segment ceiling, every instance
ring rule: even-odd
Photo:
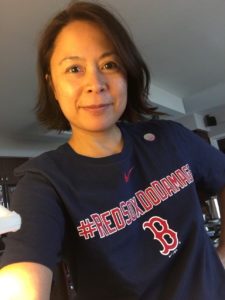
[[[198,112],[202,113],[220,111],[225,105],[225,0],[219,0],[111,0],[104,0],[99,2],[105,4],[117,14],[133,35],[134,39],[151,70],[153,85],[183,100],[186,112]],[[1,39],[0,56],[0,133],[4,135],[21,137],[31,135],[35,138],[41,132],[32,110],[35,104],[37,93],[36,62],[36,52],[39,35],[44,25],[55,13],[66,5],[70,1],[62,0],[0,0],[0,35]]]

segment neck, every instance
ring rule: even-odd
[[[112,155],[121,152],[123,147],[123,140],[121,132],[119,128],[115,124],[115,126],[106,132],[95,132],[83,131],[74,129],[71,137],[69,141],[70,145],[76,153],[86,156],[96,158],[104,157]]]

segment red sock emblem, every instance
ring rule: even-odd
[[[152,231],[154,235],[154,239],[156,239],[162,244],[163,248],[164,249],[159,252],[164,255],[168,255],[169,253],[177,248],[178,242],[177,233],[171,229],[169,227],[167,221],[157,216],[154,216],[147,221],[143,223],[143,227],[144,231],[147,228]]]

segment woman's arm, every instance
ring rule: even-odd
[[[45,266],[37,263],[27,262],[21,262],[19,263],[15,263],[8,265],[0,270],[0,296],[1,300],[11,300],[9,299],[18,300],[49,300],[50,296],[51,287],[52,279],[52,271]]]
[[[219,245],[217,249],[217,252],[224,266],[225,269],[225,185],[221,190],[218,195],[219,202],[221,215],[221,230],[220,241]]]

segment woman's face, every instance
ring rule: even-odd
[[[63,28],[56,39],[52,56],[50,61],[51,77],[54,93],[63,113],[71,125],[74,134],[77,130],[91,132],[106,131],[112,128],[124,112],[127,102],[127,85],[126,76],[119,58],[116,54],[112,43],[96,24],[86,21],[74,21]]]

